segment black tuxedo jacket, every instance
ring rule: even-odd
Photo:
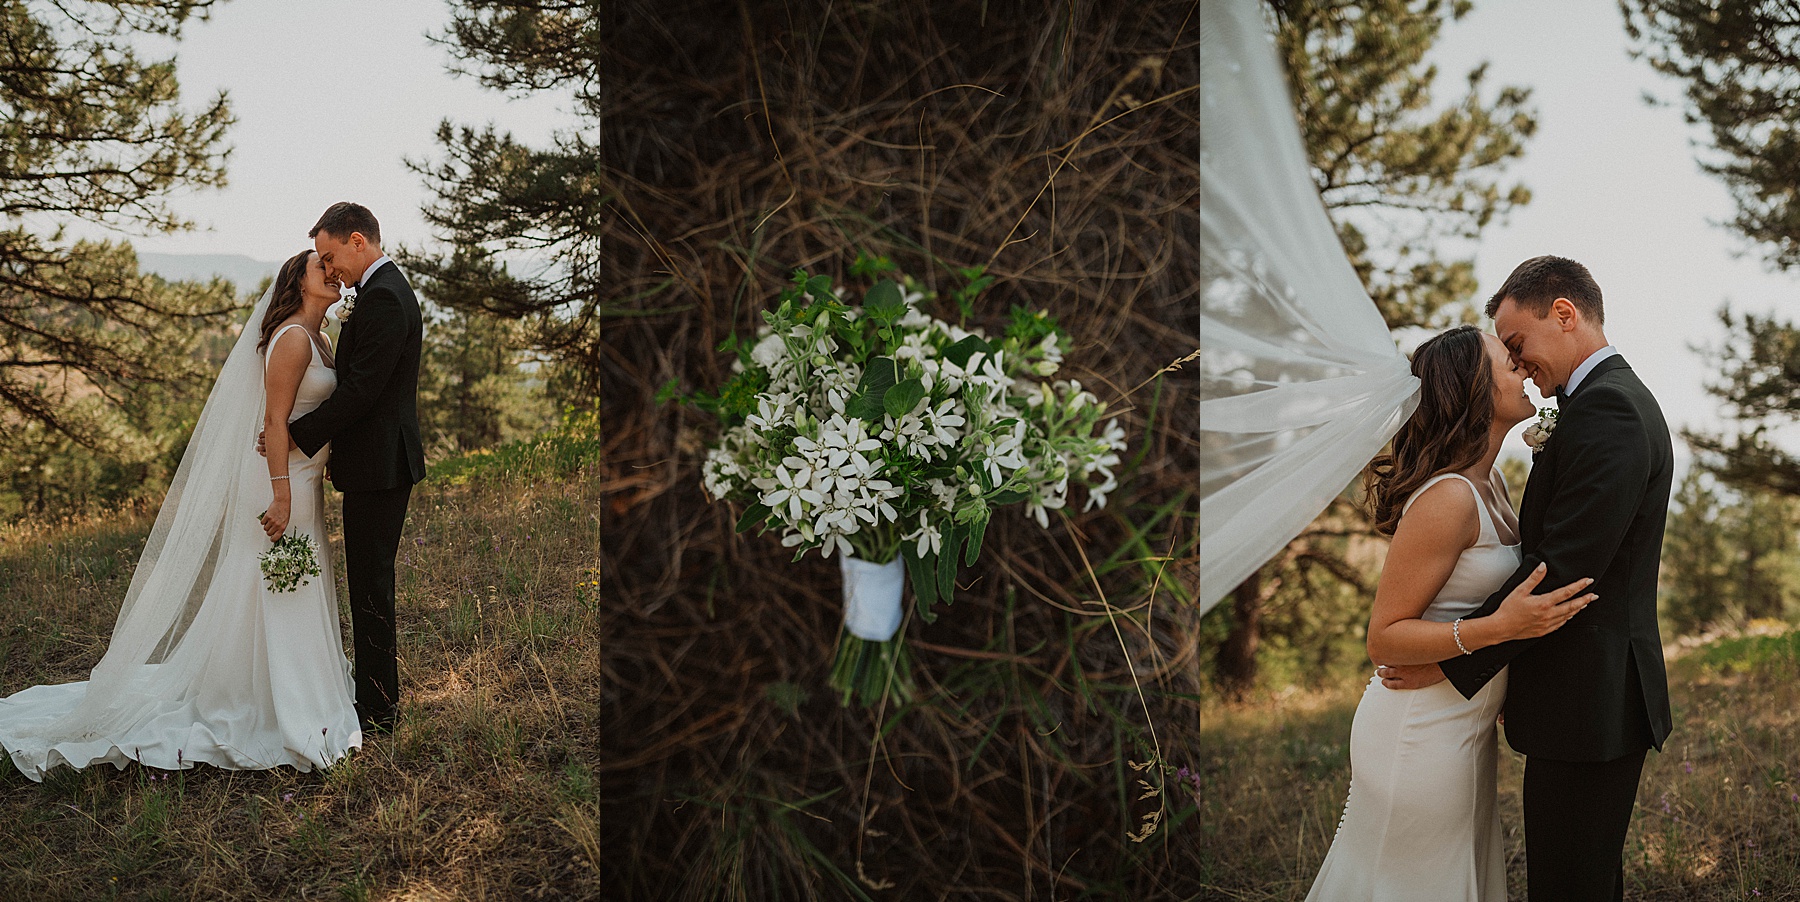
[[[396,265],[390,261],[375,271],[358,291],[353,310],[343,323],[336,355],[338,385],[331,396],[314,410],[291,423],[288,430],[296,445],[311,458],[329,442],[334,448],[330,467],[332,483],[341,491],[376,491],[413,485],[425,478],[425,468],[417,414],[417,391],[422,339],[422,318],[417,298]]]
[[[1519,514],[1523,560],[1518,571],[1471,616],[1486,616],[1541,562],[1549,565],[1539,592],[1591,575],[1598,599],[1556,631],[1543,637],[1502,643],[1442,662],[1442,670],[1465,697],[1470,697],[1510,663],[1504,714],[1507,743],[1523,754],[1570,761],[1606,761],[1653,746],[1660,749],[1672,726],[1657,615],[1657,579],[1672,476],[1673,446],[1659,405],[1623,358],[1616,355],[1599,363],[1564,403],[1551,438],[1534,460]]]

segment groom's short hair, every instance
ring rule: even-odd
[[[1520,307],[1540,319],[1546,316],[1557,298],[1568,298],[1584,316],[1598,325],[1603,324],[1604,316],[1601,290],[1586,267],[1571,259],[1549,255],[1529,259],[1518,265],[1488,302],[1485,309],[1488,317],[1493,318],[1502,302],[1509,297]]]
[[[347,240],[351,233],[359,232],[372,244],[379,246],[380,242],[378,222],[370,210],[362,205],[350,202],[338,202],[328,208],[308,233],[309,238],[316,237],[321,231],[340,241]]]

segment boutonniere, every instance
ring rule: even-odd
[[[325,315],[340,323],[346,322],[353,313],[357,296],[357,289],[353,286],[340,286],[340,300],[329,307]]]
[[[1523,439],[1530,448],[1534,456],[1542,450],[1550,438],[1556,426],[1559,414],[1559,410],[1555,408],[1540,408],[1538,420],[1526,429],[1523,434]]]

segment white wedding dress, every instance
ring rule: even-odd
[[[21,773],[38,782],[56,766],[83,768],[107,762],[121,769],[131,760],[162,769],[186,768],[198,763],[243,770],[291,766],[301,771],[328,766],[362,744],[349,667],[343,650],[325,519],[322,472],[328,453],[310,459],[297,450],[290,453],[291,531],[313,539],[322,573],[291,592],[271,592],[261,576],[259,556],[270,544],[257,518],[271,500],[265,461],[253,449],[262,414],[262,361],[254,346],[267,295],[246,325],[214,388],[133,578],[106,654],[87,681],[34,686],[0,699],[0,742]],[[313,410],[334,391],[337,376],[314,344],[289,420]]]
[[[1372,677],[1355,713],[1350,746],[1352,777],[1344,812],[1334,840],[1307,898],[1308,902],[1503,902],[1506,898],[1506,875],[1501,826],[1496,806],[1497,718],[1505,698],[1507,675],[1503,670],[1471,699],[1465,699],[1448,680],[1420,690],[1389,690]],[[1446,583],[1420,619],[1446,623],[1473,611],[1515,571],[1521,561],[1519,545],[1502,543],[1497,528],[1498,515],[1482,501],[1472,482],[1457,474],[1442,474],[1426,482],[1407,500],[1407,508],[1426,489],[1443,480],[1461,480],[1476,496],[1481,530],[1476,544],[1464,550]],[[1495,469],[1490,483],[1496,498],[1507,498],[1503,479]]]

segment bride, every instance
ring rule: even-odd
[[[309,249],[287,260],[243,329],[210,393],[126,593],[107,650],[87,681],[30,687],[0,700],[0,742],[18,770],[35,782],[60,765],[79,769],[107,762],[122,770],[128,760],[163,769],[188,768],[198,762],[229,769],[268,769],[286,764],[304,772],[331,765],[362,743],[340,631],[323,504],[322,469],[328,454],[260,457],[254,446],[258,430],[266,427],[273,447],[286,447],[285,425],[327,399],[337,382],[329,342],[319,331],[325,311],[339,296],[315,253]],[[290,592],[273,592],[262,579],[259,555],[290,530],[313,541],[322,573]]]
[[[1542,636],[1559,628],[1596,598],[1591,594],[1572,598],[1593,581],[1586,578],[1546,594],[1530,595],[1545,573],[1540,565],[1491,616],[1463,621],[1520,566],[1517,521],[1495,461],[1509,429],[1536,412],[1523,387],[1525,378],[1496,337],[1462,325],[1426,341],[1414,354],[1411,369],[1422,385],[1418,409],[1393,438],[1392,453],[1375,459],[1366,478],[1377,529],[1392,538],[1367,630],[1370,659],[1382,665],[1432,663],[1512,639]],[[1447,681],[1419,690],[1391,690],[1372,678],[1353,717],[1350,746],[1352,781],[1340,826],[1307,900],[1313,902],[1356,900],[1501,902],[1506,896],[1506,873],[1496,801],[1497,717],[1505,698],[1504,672],[1467,700]]]

